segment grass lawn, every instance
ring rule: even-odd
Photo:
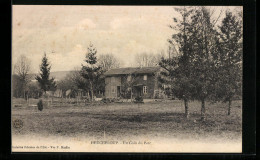
[[[51,107],[44,107],[43,111],[39,111],[36,107],[28,107],[24,106],[20,107],[12,107],[12,119],[21,119],[23,122],[23,127],[19,129],[13,128],[12,129],[13,136],[18,135],[27,135],[62,136],[69,137],[82,136],[99,139],[104,138],[104,136],[118,139],[128,137],[142,136],[156,138],[164,137],[185,140],[198,140],[233,141],[241,141],[242,129],[242,105],[241,101],[234,101],[232,104],[231,115],[227,117],[227,104],[221,103],[214,104],[206,103],[207,112],[207,118],[205,122],[200,121],[200,102],[189,102],[190,112],[190,118],[186,119],[184,115],[184,107],[182,101],[174,100],[173,101],[163,102],[148,102],[143,104],[119,103],[104,104],[100,105],[76,106],[68,106],[58,105]],[[13,104],[22,102],[22,100],[14,99]]]

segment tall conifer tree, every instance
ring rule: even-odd
[[[97,52],[96,48],[90,42],[86,56],[85,61],[87,64],[86,66],[82,65],[82,68],[80,72],[82,77],[86,79],[86,80],[89,85],[91,95],[91,99],[93,102],[94,98],[94,95],[97,90],[96,88],[99,86],[100,81],[100,77],[102,73],[101,67],[97,65],[97,55],[96,57]]]
[[[237,17],[233,15],[230,11],[227,11],[225,17],[222,21],[221,25],[219,27],[219,40],[220,38],[219,47],[219,51],[218,60],[220,65],[218,65],[219,80],[218,81],[218,90],[217,98],[223,100],[223,102],[228,102],[228,109],[227,114],[230,115],[231,109],[231,105],[233,97],[237,95],[241,96],[242,92],[242,51],[242,27]]]
[[[181,18],[173,18],[175,24],[170,26],[176,33],[172,35],[172,39],[169,40],[170,45],[174,47],[175,43],[179,51],[178,56],[167,59],[163,58],[159,64],[165,70],[161,72],[160,81],[166,83],[171,84],[172,91],[176,97],[184,101],[185,110],[185,114],[186,118],[189,118],[189,111],[188,102],[192,97],[193,89],[192,81],[190,77],[191,75],[192,69],[190,66],[191,60],[190,56],[191,50],[192,45],[189,40],[191,35],[191,27],[190,23],[192,12],[193,14],[193,9],[189,7],[179,7],[174,9],[179,13]]]
[[[217,42],[216,30],[214,29],[214,25],[212,22],[210,11],[205,7],[199,7],[195,12],[195,14],[191,17],[192,21],[191,24],[192,28],[191,32],[192,32],[190,39],[190,43],[192,44],[191,55],[192,63],[190,63],[190,67],[192,67],[192,74],[190,78],[192,79],[195,88],[193,97],[201,102],[201,118],[203,122],[206,118],[206,110],[205,101],[211,99],[211,95],[215,92],[215,84],[217,80],[216,77],[217,72],[215,67],[214,56],[217,52],[216,46]]]
[[[39,83],[42,90],[46,93],[46,91],[55,90],[56,88],[56,84],[53,77],[52,78],[48,78],[50,77],[50,73],[51,67],[48,61],[48,59],[46,55],[46,53],[45,53],[42,59],[42,62],[40,66],[40,71],[39,76],[38,74],[35,78]]]

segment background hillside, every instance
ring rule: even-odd
[[[56,81],[58,81],[64,79],[69,72],[72,72],[70,71],[58,71],[54,72],[51,72],[50,74],[50,78],[53,77],[54,77]],[[32,73],[34,74],[30,74],[31,80],[35,80],[35,76],[39,73]]]

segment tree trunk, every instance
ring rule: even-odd
[[[131,103],[132,101],[133,95],[132,91],[132,87],[131,89]]]
[[[77,95],[76,100],[77,106],[78,104],[78,97]]]
[[[93,90],[93,85],[91,84],[90,83],[91,87],[91,91],[90,89],[91,95],[91,101],[95,100],[94,99]]]
[[[48,107],[50,105],[49,102],[50,104],[49,99],[49,94],[47,99],[48,103]]]
[[[203,100],[205,99],[201,100],[201,120],[204,121],[205,121],[206,117],[206,111],[205,104],[205,100]]]
[[[189,112],[188,103],[187,99],[184,99],[185,111],[185,115],[188,120],[189,117]]]
[[[62,105],[63,101],[63,91],[61,89],[61,92],[60,99],[61,97],[60,102],[60,107]]]
[[[28,107],[30,104],[29,103],[29,99],[27,94],[27,103]]]
[[[228,115],[230,115],[231,109],[231,105],[232,101],[230,99],[228,102]]]
[[[91,87],[91,101],[94,101],[93,89]]]
[[[26,96],[27,96],[26,100],[27,98],[28,107],[29,105],[29,98],[28,93]]]

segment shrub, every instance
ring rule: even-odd
[[[120,98],[102,98],[102,100],[100,100],[104,103],[107,103],[120,102]]]
[[[38,104],[37,102],[38,110],[42,111],[43,109],[43,104],[42,100],[39,100]]]
[[[138,96],[135,98],[135,102],[143,102],[143,97],[142,96]]]
[[[18,104],[14,105],[14,107],[22,107],[22,105],[21,104]]]
[[[102,100],[101,101],[105,103],[110,103],[111,102],[109,98],[102,98]]]

